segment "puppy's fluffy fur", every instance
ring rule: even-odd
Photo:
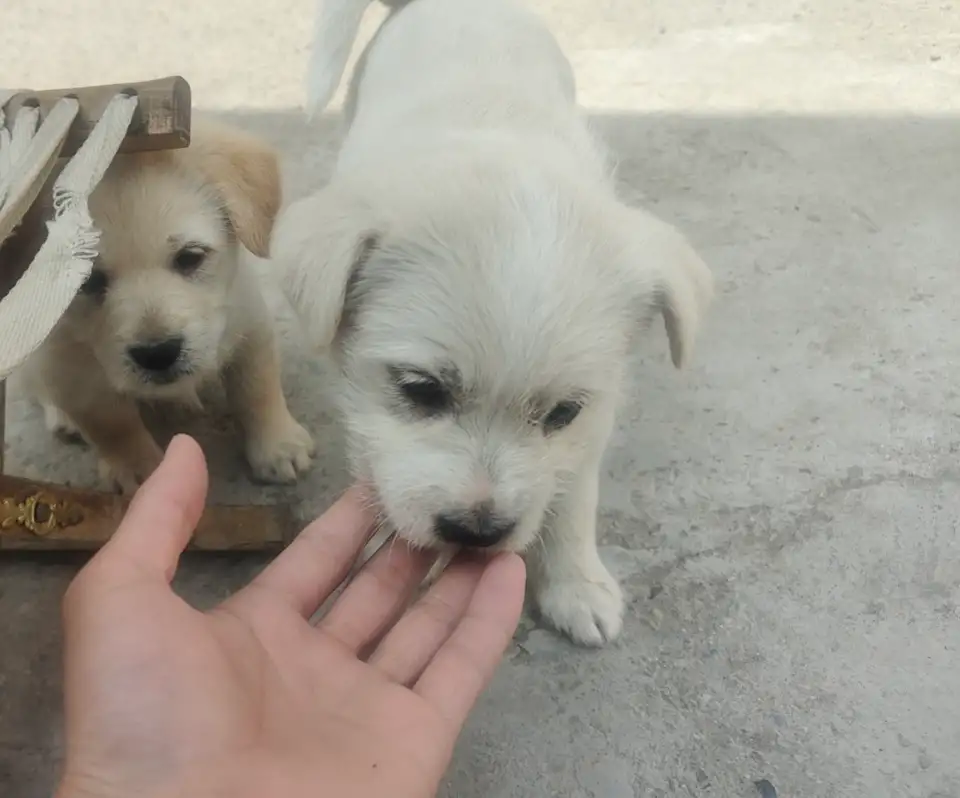
[[[272,323],[255,275],[241,253],[240,244],[258,256],[267,257],[269,237],[282,199],[277,155],[263,143],[229,127],[195,120],[192,142],[187,149],[118,156],[90,198],[91,217],[101,233],[99,255],[91,275],[50,336],[24,367],[27,386],[43,405],[48,426],[56,433],[84,438],[98,450],[103,478],[125,491],[132,491],[159,463],[163,452],[142,422],[137,400],[167,400],[196,403],[203,384],[221,379],[245,433],[247,456],[256,479],[289,482],[309,464],[314,446],[308,433],[290,416],[282,391]],[[17,235],[33,239],[42,209]]]
[[[664,316],[673,360],[679,368],[687,359],[712,288],[709,271],[676,229],[616,199],[611,170],[576,105],[574,75],[557,42],[534,15],[510,0],[416,0],[393,11],[361,58],[347,99],[347,135],[329,185],[290,206],[278,221],[272,245],[290,297],[315,345],[330,348],[342,375],[339,391],[354,471],[374,486],[389,523],[412,544],[441,548],[450,544],[526,551],[536,600],[546,618],[581,644],[600,644],[620,631],[623,607],[622,591],[597,554],[596,531],[599,468],[635,335],[656,312]],[[367,0],[329,0],[319,20],[311,78],[314,106],[325,106],[339,79]]]

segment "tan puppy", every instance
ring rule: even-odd
[[[270,482],[290,482],[309,465],[315,447],[310,436],[290,414],[282,391],[272,321],[250,264],[246,262],[240,244],[257,256],[266,257],[274,220],[281,203],[281,183],[277,155],[263,143],[232,128],[195,121],[192,142],[188,149],[118,156],[91,198],[90,213],[102,235],[93,272],[49,338],[24,366],[27,386],[44,407],[47,426],[60,435],[81,436],[99,451],[102,476],[126,492],[132,491],[158,464],[163,452],[142,421],[138,401],[168,400],[198,404],[198,390],[206,383],[222,380],[229,403],[244,430],[246,454],[255,478]]]

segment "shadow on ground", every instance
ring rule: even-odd
[[[655,328],[638,353],[635,385],[607,460],[600,513],[605,555],[623,579],[631,604],[622,641],[599,653],[576,650],[526,618],[502,669],[461,739],[444,795],[492,798],[528,796],[751,796],[755,779],[768,778],[784,796],[959,796],[960,564],[957,536],[960,428],[960,284],[956,277],[960,244],[960,120],[953,118],[732,118],[602,115],[595,120],[619,157],[625,192],[686,229],[718,276],[718,296],[692,370],[678,375],[667,367],[665,340]],[[33,798],[50,795],[60,750],[59,601],[76,559],[4,557],[0,562],[0,786],[4,795]],[[255,489],[245,482],[237,446],[195,421],[183,422],[208,445],[218,500],[295,501],[305,516],[317,511],[346,484],[340,439],[324,393],[324,368],[303,360],[292,319],[277,298],[292,406],[317,432],[323,454],[315,471],[294,491]],[[38,412],[13,388],[10,405],[8,462],[12,471],[63,481],[90,482],[95,472],[92,455],[49,441]],[[323,178],[336,124],[329,119],[310,129],[294,114],[232,113],[231,119],[274,140],[286,154],[291,198]],[[206,607],[236,589],[263,565],[262,559],[189,556],[176,581],[186,598]]]

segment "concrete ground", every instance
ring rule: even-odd
[[[782,798],[957,798],[960,794],[960,465],[960,280],[960,3],[881,0],[728,0],[538,0],[579,71],[583,98],[622,159],[622,178],[633,195],[688,231],[718,276],[719,294],[693,368],[673,373],[657,332],[637,355],[635,388],[607,460],[602,499],[603,551],[622,578],[631,602],[622,640],[600,652],[578,650],[526,618],[495,682],[478,707],[460,743],[443,795],[484,798],[542,795],[603,797],[758,796],[754,781],[768,778]],[[319,178],[332,141],[330,121],[308,131],[298,112],[312,0],[238,0],[227,5],[173,0],[153,5],[91,0],[19,0],[0,9],[0,85],[46,87],[147,78],[179,71],[193,83],[197,107],[222,112],[283,145],[294,195]],[[60,749],[58,600],[76,561],[0,559],[0,795],[21,798],[49,796]],[[276,302],[289,353],[286,376],[295,410],[317,429],[325,454],[295,495],[305,514],[319,508],[345,484],[338,433],[322,397],[323,373],[302,361],[284,308]],[[13,471],[90,482],[93,458],[48,440],[37,412],[14,394],[8,460]],[[263,565],[255,558],[189,557],[178,579],[179,590],[202,605],[223,597]],[[263,497],[242,481],[237,451],[207,434],[220,498]]]

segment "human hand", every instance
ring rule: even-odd
[[[435,793],[467,714],[490,679],[516,627],[523,601],[524,568],[517,555],[501,555],[489,561],[456,558],[430,590],[396,621],[431,564],[431,558],[400,543],[386,546],[366,564],[316,626],[307,620],[346,577],[374,522],[359,490],[350,490],[243,589],[209,612],[194,610],[171,590],[170,581],[204,506],[208,474],[197,443],[182,435],[172,442],[163,462],[135,496],[115,535],[76,577],[64,596],[66,763],[57,798],[244,798],[384,796],[420,798]]]

